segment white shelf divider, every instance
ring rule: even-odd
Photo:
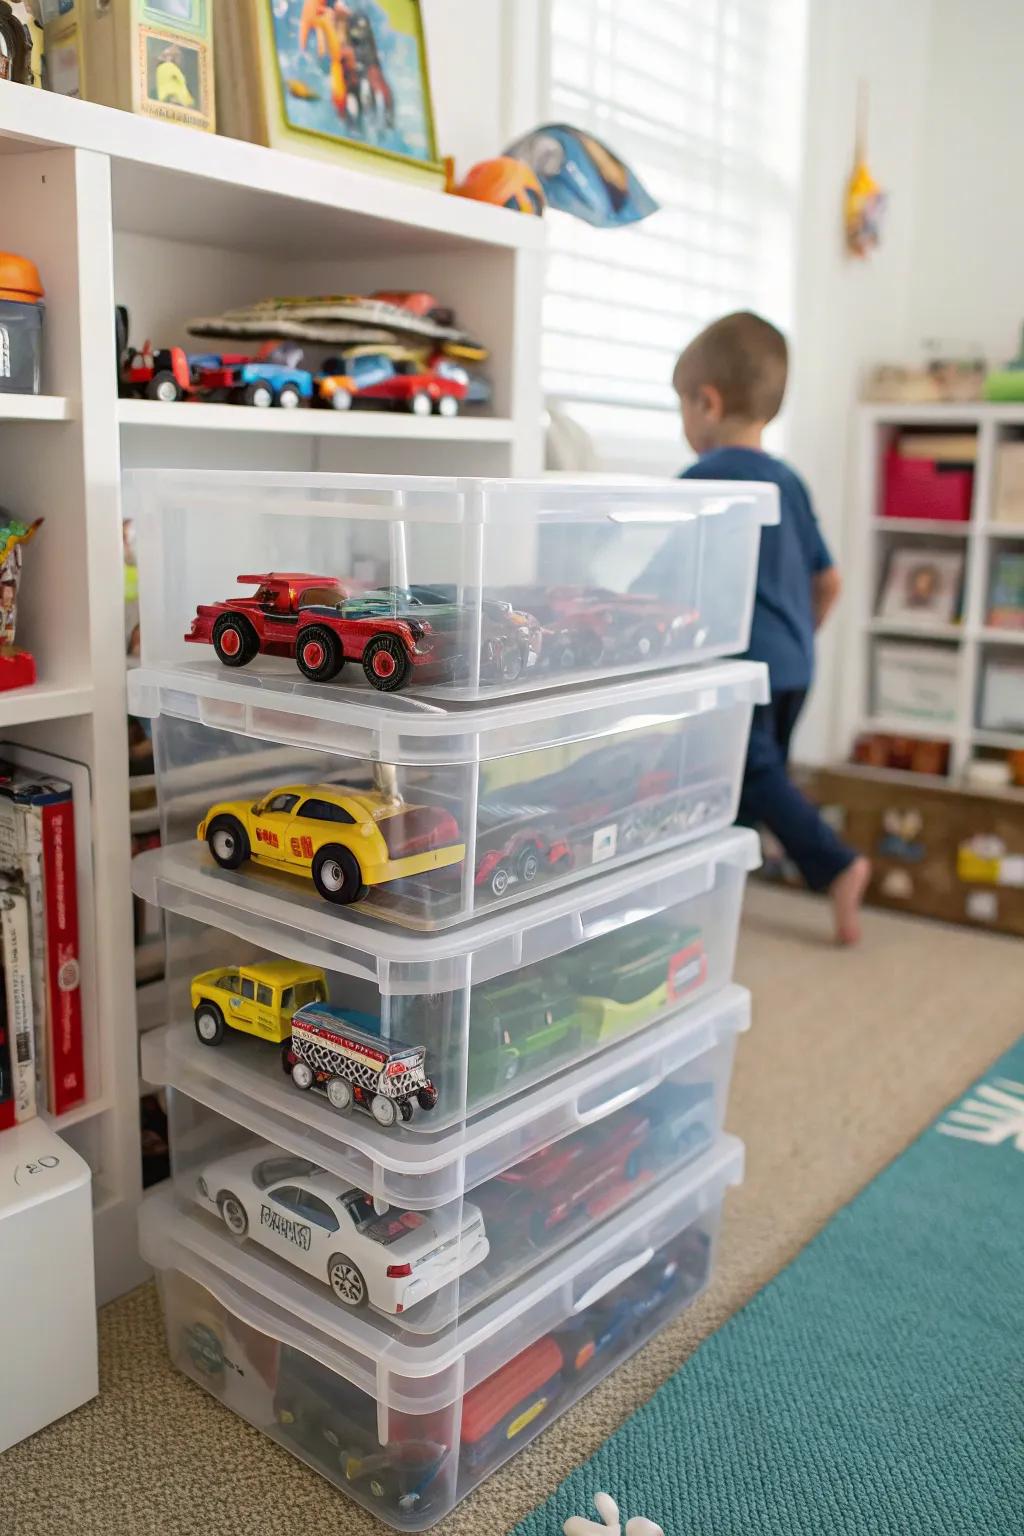
[[[0,393],[0,423],[9,421],[24,422],[38,422],[67,421],[73,418],[72,402],[64,396],[52,395],[27,395]]]
[[[450,419],[438,416],[418,417],[410,413],[362,410],[339,412],[310,408],[261,410],[243,405],[199,402],[162,403],[148,400],[122,399],[118,405],[118,418],[122,427],[153,427],[176,432],[214,431],[329,438],[361,438],[396,441],[502,443],[511,442],[516,427],[510,418],[462,415]]]

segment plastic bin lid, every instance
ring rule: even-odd
[[[28,259],[8,252],[0,252],[0,298],[16,302],[29,303],[36,303],[44,297],[44,291],[38,271],[35,265]]]
[[[237,1245],[224,1228],[180,1208],[172,1191],[161,1188],[146,1196],[140,1208],[140,1247],[143,1258],[159,1272],[177,1270],[206,1287],[242,1322],[316,1359],[393,1409],[421,1414],[444,1408],[543,1334],[587,1308],[650,1262],[655,1250],[720,1203],[727,1189],[743,1181],[744,1144],[724,1134],[711,1149],[670,1179],[663,1181],[580,1242],[556,1255],[492,1299],[432,1336],[413,1335],[383,1316],[353,1313],[338,1304],[327,1287],[320,1289],[275,1267],[251,1244]]]
[[[215,661],[135,668],[128,675],[128,713],[154,719],[162,714],[264,741],[334,751],[397,765],[445,765],[483,761],[654,726],[734,706],[765,704],[769,697],[768,671],[761,662],[740,660],[678,670],[663,670],[614,682],[602,681],[570,690],[549,690],[486,705],[440,704],[401,694],[367,696],[367,690],[309,685],[297,671],[268,677],[231,675]]]
[[[471,959],[473,983],[482,982],[568,949],[588,939],[661,912],[712,887],[719,865],[750,872],[761,864],[760,840],[752,829],[734,827],[704,839],[592,875],[522,903],[434,932],[419,932],[332,907],[298,885],[285,891],[278,884],[219,868],[199,840],[143,851],[131,861],[132,892],[148,903],[222,929],[280,956],[371,981],[389,993],[442,992],[466,984]],[[391,966],[405,969],[404,977],[385,974]]]

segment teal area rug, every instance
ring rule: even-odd
[[[702,1346],[679,1372],[516,1530],[515,1536],[556,1536],[568,1515],[593,1515],[594,1492],[610,1491],[625,1516],[647,1515],[672,1536],[1021,1536],[1024,1532],[1024,1038],[822,1231],[794,1262]]]

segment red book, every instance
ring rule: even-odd
[[[68,781],[9,762],[0,762],[0,868],[19,878],[28,900],[32,969],[32,991],[36,1023],[36,1059],[41,1099],[56,1116],[85,1100],[84,1048],[81,998],[73,791]]]

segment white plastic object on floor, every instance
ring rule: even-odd
[[[177,1207],[172,1191],[155,1191],[142,1204],[140,1235],[143,1255],[157,1272],[171,1357],[186,1374],[387,1523],[400,1530],[425,1530],[700,1295],[712,1274],[724,1195],[742,1179],[743,1145],[725,1136],[710,1151],[675,1177],[640,1196],[620,1215],[445,1331],[428,1337],[410,1335],[397,1321],[338,1307],[327,1296],[308,1302],[272,1263]]]
[[[761,527],[779,521],[777,487],[750,482],[679,481],[615,483],[260,472],[175,471],[131,470],[124,477],[124,512],[136,521],[144,667],[207,668],[214,654],[208,644],[185,641],[198,607],[240,596],[239,574],[302,573],[344,583],[335,598],[388,589],[402,593],[401,610],[420,622],[401,644],[378,686],[455,703],[604,680],[743,652],[748,645]],[[374,699],[371,661],[357,653],[372,629],[330,630],[312,669],[322,669],[341,634],[348,659],[312,689],[318,696]],[[259,654],[251,623],[241,652],[232,641],[231,662],[275,689],[305,682],[278,639],[275,656]],[[318,625],[333,601],[329,587],[317,591]],[[288,621],[293,627],[302,602],[297,589]]]
[[[594,1497],[595,1507],[601,1518],[597,1521],[581,1516],[571,1516],[563,1524],[564,1536],[623,1536],[618,1505],[607,1492],[598,1492]],[[635,1516],[626,1521],[624,1536],[665,1536],[662,1528],[644,1516]]]
[[[88,1401],[98,1390],[91,1182],[89,1165],[39,1118],[0,1133],[0,1453]]]

